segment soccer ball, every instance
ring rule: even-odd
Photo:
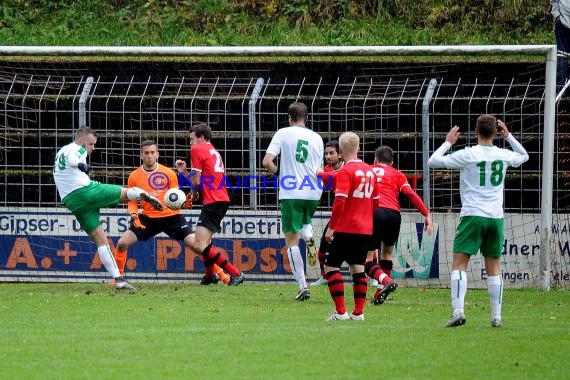
[[[186,200],[186,195],[183,191],[178,188],[170,188],[166,193],[164,198],[164,202],[166,206],[170,209],[174,210],[178,210],[182,208]]]

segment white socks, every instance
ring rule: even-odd
[[[290,246],[287,250],[289,260],[292,271],[294,277],[298,283],[300,291],[308,287],[307,286],[305,275],[304,265],[300,250],[298,246]]]
[[[461,313],[464,314],[464,305],[465,297],[467,289],[467,279],[465,271],[453,270],[451,273],[451,296],[453,312],[455,314]]]
[[[114,278],[121,277],[120,272],[116,263],[113,255],[110,249],[109,245],[99,246],[97,250],[101,261],[103,265],[111,275]]]
[[[136,200],[140,199],[140,197],[141,193],[145,193],[147,192],[137,187],[132,187],[127,189],[127,198],[130,200]]]
[[[499,274],[499,276],[488,276],[487,279],[488,292],[490,300],[491,308],[491,319],[501,319],[501,312],[503,293],[503,283],[502,278]]]
[[[452,306],[454,314],[460,313],[464,313],[464,304],[467,287],[467,283],[466,272],[457,270],[453,270],[451,273],[451,292]],[[501,320],[503,289],[503,283],[502,278],[499,274],[498,276],[488,276],[487,279],[488,292],[491,306],[491,318]]]
[[[307,241],[311,238],[313,237],[313,229],[311,224],[305,224],[299,233],[299,234],[303,240]]]

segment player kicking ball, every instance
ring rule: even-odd
[[[76,132],[74,141],[60,149],[56,154],[53,173],[55,183],[62,202],[66,207],[77,219],[82,228],[97,245],[97,249],[101,262],[114,280],[116,289],[127,289],[134,290],[135,288],[128,282],[121,275],[108,243],[108,238],[100,222],[100,209],[117,205],[124,202],[134,200],[140,200],[149,207],[160,211],[164,208],[159,200],[145,191],[136,187],[126,188],[116,185],[100,183],[96,181],[92,181],[88,175],[90,168],[87,164],[87,157],[94,151],[97,140],[97,136],[93,130],[86,126],[80,126]]]

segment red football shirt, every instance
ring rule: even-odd
[[[191,161],[191,170],[201,173],[200,187],[203,195],[203,204],[208,204],[216,202],[229,202],[229,198],[225,184],[225,168],[221,156],[210,142],[197,144],[192,146],[190,151]]]
[[[323,184],[323,188],[326,190],[333,190],[334,192],[334,183],[335,183],[334,179],[339,170],[342,168],[342,164],[340,168],[335,170],[330,164],[326,164],[323,170],[318,173],[317,174],[317,175],[321,180]]]
[[[398,198],[401,191],[425,217],[429,213],[427,208],[421,199],[411,188],[407,179],[403,173],[397,169],[389,165],[383,164],[374,164],[372,168],[380,185],[380,190],[379,207],[392,209],[400,212],[401,207]]]
[[[351,233],[355,234],[372,235],[373,227],[372,223],[373,213],[378,201],[379,185],[371,166],[359,160],[350,160],[338,171],[335,177],[335,199],[333,205],[329,226],[336,232]]]

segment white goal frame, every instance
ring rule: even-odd
[[[541,211],[540,284],[542,289],[549,290],[551,286],[550,275],[550,259],[553,235],[552,230],[553,183],[556,92],[556,70],[557,50],[555,45],[490,45],[468,46],[287,46],[195,47],[128,47],[106,46],[0,46],[0,56],[97,56],[101,57],[116,56],[182,56],[186,57],[207,56],[239,57],[266,56],[270,57],[285,56],[379,56],[383,55],[400,56],[503,56],[507,55],[518,56],[540,56],[545,58],[544,109],[543,155],[542,162]]]

